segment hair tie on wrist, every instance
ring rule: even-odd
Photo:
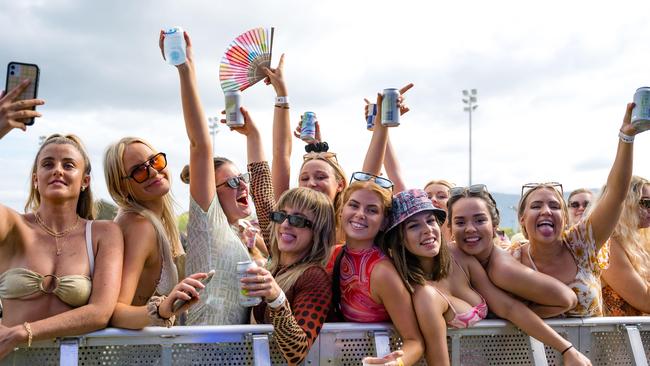
[[[572,345],[571,343],[571,345],[561,352],[562,357],[567,351],[568,351],[575,346]]]

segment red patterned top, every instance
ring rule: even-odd
[[[628,303],[617,293],[608,285],[604,287],[603,286],[602,291],[604,303],[604,316],[641,316],[645,314],[638,310]]]
[[[356,251],[346,247],[341,261],[340,272],[341,300],[341,311],[346,321],[367,323],[370,322],[383,322],[390,321],[390,317],[384,306],[375,302],[371,297],[370,286],[370,279],[373,268],[379,262],[383,260],[390,260],[378,247],[374,246],[370,248]]]

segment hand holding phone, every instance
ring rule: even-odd
[[[7,71],[5,87],[5,93],[8,93],[20,85],[25,80],[29,80],[29,83],[22,93],[15,98],[14,101],[29,100],[36,99],[37,95],[40,72],[38,65],[16,62],[10,62],[7,67]],[[27,119],[20,119],[18,120],[26,125],[32,125],[34,122],[34,116]],[[29,109],[35,110],[35,104]]]
[[[172,312],[175,313],[184,305],[189,301],[191,301],[192,300],[176,299],[172,305]],[[210,282],[215,273],[215,270],[210,270],[212,271],[208,272],[207,277],[204,278],[200,280],[199,281],[205,286]],[[198,291],[200,295],[203,289],[204,288],[198,289],[196,290]]]

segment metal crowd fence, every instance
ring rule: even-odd
[[[282,365],[286,364],[273,339],[272,325],[238,325],[234,326],[190,326],[167,328],[150,327],[139,331],[110,328],[84,335],[34,343],[31,348],[19,348],[2,361],[0,365],[24,365],[35,366],[64,365],[68,366],[111,365],[254,365]],[[448,329],[448,348],[452,365],[562,365],[560,354],[503,320],[483,320],[470,329]],[[546,322],[559,333],[569,340],[596,365],[648,365],[647,360],[650,356],[650,317],[610,317],[612,318],[555,319]],[[363,357],[374,355],[383,355],[401,347],[401,340],[390,324],[328,323],[322,329],[303,365],[360,365]],[[418,364],[427,365],[423,360]]]

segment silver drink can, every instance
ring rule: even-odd
[[[251,276],[246,272],[250,268],[256,268],[257,264],[253,261],[249,260],[247,261],[237,262],[237,275],[238,285],[240,289],[239,294],[239,301],[240,305],[246,307],[250,307],[258,305],[262,301],[262,297],[251,297],[247,296],[248,290],[242,289],[242,283],[239,281],[243,278]]]
[[[316,116],[314,112],[310,112],[308,111],[303,114],[301,122],[301,131],[300,138],[307,143],[311,143],[315,141],[316,125]]]
[[[374,104],[368,104],[367,107],[368,108],[366,118],[367,126],[367,130],[372,131],[374,128],[376,118],[377,110],[377,105],[373,103]]]
[[[238,90],[234,91],[225,91],[225,99],[226,121],[226,125],[230,127],[240,127],[244,125],[244,121],[243,116],[240,110],[241,104],[241,92]]]
[[[650,87],[642,87],[638,88],[634,95],[634,99],[635,107],[633,108],[631,121],[637,132],[645,131],[650,129]]]
[[[387,127],[391,127],[400,126],[399,117],[400,117],[398,105],[398,99],[400,95],[398,89],[392,88],[388,88],[383,91],[382,109],[381,120],[382,125]]]

